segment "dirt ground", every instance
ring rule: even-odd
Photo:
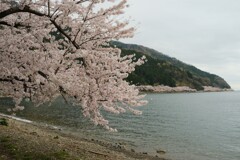
[[[47,127],[37,125],[37,124],[22,122],[9,118],[3,117],[7,119],[8,126],[0,125],[0,160],[10,160],[14,159],[19,160],[25,159],[23,160],[69,160],[131,160],[135,159],[158,160],[163,160],[163,158],[156,157],[141,153],[135,153],[133,150],[129,151],[120,146],[117,147],[112,145],[111,143],[103,142],[94,139],[90,140],[80,138],[65,134],[58,130]]]

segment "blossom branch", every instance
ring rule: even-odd
[[[22,108],[18,106],[23,98],[29,98],[36,105],[52,101],[57,97],[61,95],[66,102],[70,101],[82,108],[84,116],[89,118],[97,125],[101,125],[110,130],[108,122],[101,114],[102,109],[115,114],[123,113],[128,110],[134,113],[140,113],[132,108],[146,103],[140,99],[143,97],[135,87],[127,82],[125,80],[129,73],[133,72],[136,66],[143,64],[144,60],[133,61],[133,56],[120,57],[121,53],[119,49],[110,47],[107,44],[110,40],[129,37],[133,35],[134,29],[128,27],[128,23],[120,21],[117,16],[122,14],[123,10],[126,6],[126,0],[120,0],[114,5],[116,1],[108,0],[67,0],[54,2],[49,0],[39,0],[35,1],[21,0],[12,5],[5,0],[0,6],[0,74],[0,95],[12,97],[15,102],[15,106],[14,111]],[[112,7],[108,8],[104,8],[104,2],[111,2]],[[94,10],[99,7],[98,11]]]

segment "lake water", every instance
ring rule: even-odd
[[[157,156],[156,150],[163,150],[167,152],[163,157],[175,160],[240,160],[240,92],[220,92],[218,93],[192,93],[170,94],[149,94],[145,97],[149,102],[147,106],[138,108],[143,111],[143,115],[139,116],[135,116],[131,114],[123,114],[118,116],[108,114],[104,115],[110,120],[111,127],[119,129],[117,133],[110,133],[99,127],[94,126],[87,120],[82,118],[80,109],[64,103],[63,99],[59,99],[50,106],[43,106],[38,108],[32,107],[30,103],[25,104],[27,109],[17,114],[20,117],[61,127],[65,131],[79,136],[88,135],[101,139],[110,140],[114,142],[122,142],[129,148],[133,148],[137,151],[150,153]],[[0,112],[6,112],[6,106],[11,106],[12,102],[8,99],[2,98],[0,101]]]

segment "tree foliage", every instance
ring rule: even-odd
[[[176,86],[187,86],[199,90],[203,90],[205,86],[211,86],[219,88],[225,88],[229,89],[231,88],[227,82],[222,78],[218,76],[201,70],[193,66],[180,61],[175,58],[170,57],[162,53],[150,48],[145,47],[140,45],[132,44],[125,44],[118,41],[114,41],[110,43],[122,49],[122,55],[136,54],[136,58],[145,55],[148,61],[142,65],[137,67],[135,71],[129,75],[130,76],[126,79],[134,84],[141,85],[165,85],[173,87]]]
[[[135,66],[143,64],[144,58],[134,61],[132,55],[120,56],[121,52],[119,49],[109,46],[108,42],[112,40],[116,40],[133,36],[134,28],[128,27],[128,20],[122,20],[118,17],[123,14],[127,4],[127,0],[19,0],[2,0],[0,6],[0,95],[5,96],[12,97],[16,103],[14,108],[9,109],[15,111],[23,109],[20,103],[24,98],[29,99],[37,105],[50,102],[60,95],[68,102],[71,102],[82,107],[83,115],[90,118],[95,124],[104,126],[109,130],[108,122],[101,114],[101,110],[105,110],[117,114],[125,112],[129,110],[136,114],[140,114],[140,111],[133,109],[133,107],[142,105],[146,103],[135,87],[124,80],[129,74],[135,70]],[[49,33],[58,33],[58,37]]]

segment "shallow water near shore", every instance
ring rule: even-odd
[[[195,160],[240,160],[240,92],[220,92],[218,93],[191,93],[169,94],[149,94],[145,97],[149,102],[147,106],[138,108],[143,111],[143,115],[137,116],[128,113],[120,115],[105,114],[105,117],[110,120],[111,127],[119,129],[117,133],[110,133],[100,127],[93,126],[90,122],[81,116],[81,111],[79,107],[74,107],[64,102],[61,98],[57,99],[51,106],[31,107],[32,103],[25,103],[26,109],[18,113],[17,116],[34,121],[58,126],[65,131],[78,136],[86,136],[93,138],[102,139],[122,144],[128,148],[132,148],[139,152],[147,152],[150,154],[157,155],[156,150],[162,150],[167,152],[163,157],[175,160],[184,160],[188,159]],[[0,112],[6,113],[6,107],[12,105],[12,101],[6,98],[0,98]]]

